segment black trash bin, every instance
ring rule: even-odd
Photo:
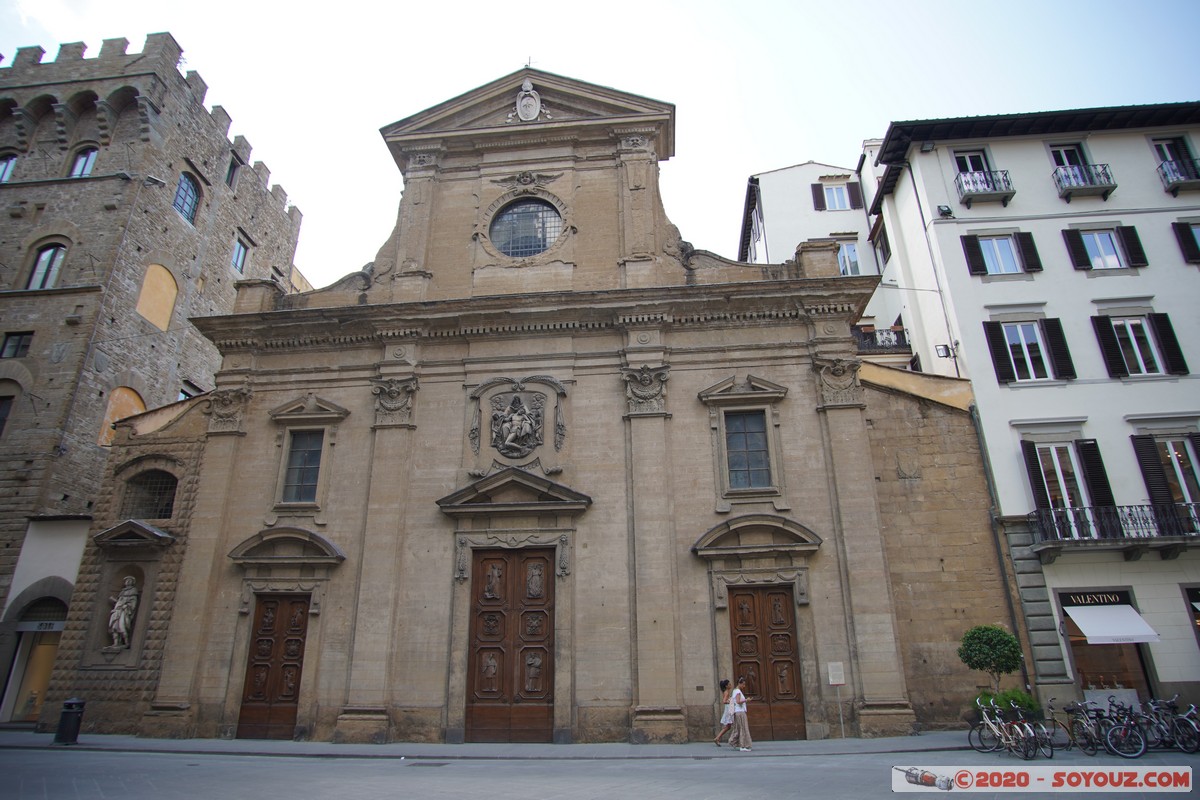
[[[76,744],[80,730],[85,705],[85,701],[79,698],[72,698],[64,701],[59,723],[55,734],[54,743],[68,745]]]

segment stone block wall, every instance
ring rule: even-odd
[[[1011,591],[999,566],[995,538],[989,517],[990,500],[978,440],[969,413],[903,393],[874,389],[867,392],[867,419],[896,617],[912,706],[919,722],[935,726],[953,725],[969,707],[979,685],[989,682],[986,675],[968,670],[955,654],[963,633],[977,624],[995,624],[1014,631],[1014,621],[1006,596]]]

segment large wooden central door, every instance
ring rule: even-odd
[[[554,617],[554,550],[529,549],[525,550],[475,550],[471,581],[472,603],[465,737],[467,742],[551,742],[553,733]]]
[[[752,738],[759,740],[797,740],[806,738],[804,707],[798,657],[792,586],[729,588],[728,593],[735,675],[747,678],[748,718]]]
[[[309,595],[260,595],[257,600],[250,645],[237,733],[238,738],[292,740],[295,731],[310,599]]]

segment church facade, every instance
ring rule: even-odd
[[[859,361],[851,331],[878,278],[838,274],[836,245],[813,243],[784,264],[750,266],[693,249],[666,217],[658,191],[658,163],[674,154],[674,106],[527,68],[381,130],[406,181],[396,226],[372,265],[322,290],[287,296],[270,281],[242,281],[234,313],[194,321],[223,354],[214,392],[121,421],[50,689],[89,700],[84,729],[152,735],[379,741],[687,741],[713,737],[721,678],[747,677],[756,739],[905,734],[916,724],[955,724],[983,676],[968,672],[953,653],[965,629],[992,622],[1014,629],[1009,579],[989,522],[986,481],[965,383],[891,370]],[[151,468],[174,477],[173,493],[151,519],[121,519],[121,497]],[[137,598],[115,617],[119,594],[132,584]]]

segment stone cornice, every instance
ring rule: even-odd
[[[563,332],[621,330],[628,326],[650,324],[666,328],[729,327],[806,323],[816,319],[845,318],[848,323],[855,321],[870,294],[843,279],[763,281],[750,283],[527,295],[504,295],[432,302],[297,309],[194,319],[195,326],[224,351],[366,346],[396,340],[440,340],[500,335],[505,336],[555,335]]]

